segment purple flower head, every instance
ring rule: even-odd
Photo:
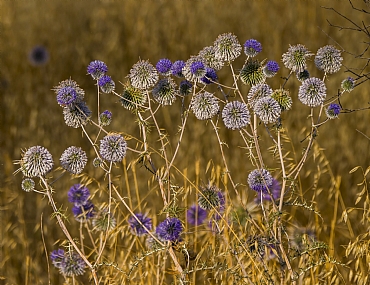
[[[217,81],[218,78],[215,70],[211,68],[206,67],[206,72],[205,76],[201,78],[201,81],[206,84],[210,84],[216,81]]]
[[[267,193],[267,187],[269,188],[272,186],[273,182],[273,178],[269,172],[270,171],[268,171],[264,169],[254,169],[248,176],[248,183],[250,188],[255,191],[259,192],[263,192]]]
[[[178,218],[174,218],[168,217],[170,218],[166,218],[163,222],[158,225],[156,229],[156,233],[160,239],[161,239],[165,241],[170,241],[174,242],[179,240],[181,232],[183,231],[183,227],[180,220]]]
[[[61,268],[63,260],[64,260],[65,256],[65,251],[62,249],[56,249],[58,250],[54,250],[50,255],[50,257],[54,266],[58,268]]]
[[[190,72],[197,77],[198,77],[199,74],[201,74],[205,73],[205,67],[203,62],[199,61],[196,61],[192,63],[190,67]]]
[[[76,184],[72,186],[68,192],[68,201],[72,203],[77,207],[84,205],[88,200],[90,196],[90,192],[88,188],[83,185],[79,184]]]
[[[107,75],[103,75],[103,76],[99,78],[98,83],[102,91],[102,92],[106,93],[110,93],[114,90],[115,86],[115,84],[111,77]]]
[[[66,149],[62,154],[60,158],[60,162],[62,167],[69,172],[73,174],[80,174],[83,170],[86,165],[87,161],[87,156],[85,151],[84,151],[79,147],[71,146]]]
[[[94,80],[97,80],[101,78],[108,70],[107,66],[104,62],[97,60],[95,60],[90,63],[87,68],[87,72],[92,76]]]
[[[76,205],[72,207],[72,211],[74,215],[76,220],[80,222],[83,222],[95,216],[94,206],[92,202],[89,200],[88,200],[82,205],[76,206]]]
[[[150,231],[152,228],[152,219],[141,213],[139,213],[135,214],[136,218],[132,215],[128,220],[129,225],[131,229],[132,234],[139,236],[141,236],[148,233],[147,229],[148,230]]]
[[[48,52],[46,48],[42,46],[35,46],[31,51],[29,54],[29,60],[33,66],[40,66],[46,64],[49,58],[49,56]]]
[[[269,188],[270,191],[274,199],[275,200],[280,198],[281,186],[279,182],[279,181],[274,178],[273,179],[272,185]],[[256,203],[261,203],[261,194],[262,192],[262,200],[269,201],[271,201],[272,200],[270,195],[267,192],[263,192],[263,190],[260,194],[259,192],[255,200]]]
[[[68,86],[60,88],[57,92],[57,101],[59,105],[63,107],[66,106],[70,106],[75,102],[78,97],[76,90],[72,87]]]
[[[263,71],[267,78],[268,77],[273,77],[278,71],[280,67],[276,61],[268,61],[263,70]]]
[[[337,103],[333,103],[331,104],[330,104],[328,108],[326,110],[326,114],[329,119],[333,119],[337,118],[341,110],[341,109],[340,105],[336,104]]]
[[[354,89],[355,85],[355,80],[351,77],[349,77],[345,79],[341,82],[341,86],[343,90],[347,92],[351,92]]]
[[[187,219],[189,224],[196,226],[202,224],[207,217],[207,211],[203,209],[197,205],[192,205],[187,211]]]
[[[247,56],[255,57],[258,53],[262,51],[262,45],[257,40],[253,39],[250,39],[246,41],[244,45],[244,51]]]
[[[160,74],[165,75],[169,75],[169,74],[171,71],[172,63],[169,59],[165,58],[159,60],[156,65],[156,68]]]
[[[183,73],[182,72],[183,67],[185,66],[185,62],[181,60],[177,60],[179,61],[175,61],[171,67],[171,71],[172,75],[173,75],[177,77],[184,77]]]
[[[127,143],[123,137],[121,135],[117,134],[107,134],[100,142],[100,154],[102,158],[110,162],[117,162],[122,161],[126,154],[127,147]]]
[[[71,252],[66,254],[64,259],[63,260],[61,265],[60,270],[63,275],[70,276],[82,275],[85,271],[86,264],[79,254],[75,252]]]
[[[103,126],[107,126],[111,123],[112,119],[112,113],[109,111],[107,110],[103,112],[99,115],[99,123]]]

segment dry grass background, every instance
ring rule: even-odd
[[[31,193],[23,193],[20,187],[21,177],[11,175],[15,169],[12,163],[14,159],[20,159],[20,149],[35,145],[43,145],[51,151],[56,160],[69,145],[78,145],[85,149],[91,149],[79,130],[69,128],[64,124],[62,114],[51,89],[61,81],[70,77],[78,82],[85,91],[89,106],[96,112],[94,105],[95,87],[90,77],[86,75],[86,68],[90,61],[98,59],[107,63],[110,74],[116,82],[125,82],[129,69],[139,58],[148,59],[154,64],[161,58],[167,57],[173,61],[180,59],[185,60],[213,42],[220,33],[233,32],[243,44],[248,38],[255,38],[263,44],[262,57],[278,61],[291,44],[304,44],[314,53],[321,46],[338,42],[345,50],[358,54],[364,48],[362,35],[354,31],[341,31],[328,25],[326,18],[339,25],[348,25],[331,10],[324,10],[321,6],[334,7],[359,22],[362,15],[352,10],[348,1],[291,1],[283,0],[265,1],[261,0],[249,1],[86,1],[46,1],[42,0],[26,1],[12,1],[0,0],[1,39],[0,93],[0,160],[0,224],[0,278],[5,277],[5,284],[48,284],[47,265],[40,230],[40,217],[43,213],[44,233],[48,250],[54,249],[53,243],[62,237],[54,221],[48,218],[51,213],[46,201]],[[340,119],[320,128],[318,142],[329,162],[334,177],[340,176],[342,181],[340,189],[346,207],[354,206],[361,175],[349,174],[349,170],[358,165],[367,168],[370,160],[370,142],[357,129],[370,136],[368,111],[340,115]],[[180,170],[187,167],[190,175],[194,175],[194,162],[199,161],[202,170],[198,178],[205,182],[209,179],[204,170],[207,162],[212,159],[215,165],[222,164],[216,139],[212,137],[212,127],[191,119],[176,165]],[[123,109],[114,98],[103,99],[101,108],[111,110],[116,118],[113,122],[111,130],[122,130],[133,135],[139,136],[131,113]],[[247,170],[251,168],[247,161],[240,161],[241,150],[238,138],[226,131],[220,133],[232,143],[227,151],[232,172],[238,181],[246,181]],[[321,204],[315,205],[327,219],[319,238],[326,242],[333,213],[333,201],[325,190],[331,188],[329,174],[323,172],[323,176],[319,182]],[[305,135],[300,131],[305,124],[306,115],[301,112],[304,106],[292,110],[284,123],[297,150],[302,147],[299,142]],[[351,109],[367,107],[369,99],[367,82],[344,98],[342,104]],[[350,237],[347,226],[339,221],[341,211],[340,207],[336,225],[335,254],[340,259],[344,256],[342,245],[348,244]],[[49,51],[50,58],[46,66],[36,67],[31,65],[27,58],[29,51],[36,45],[44,45]],[[176,133],[179,122],[176,108],[165,108],[159,123],[168,130],[171,138]],[[317,171],[317,162],[311,157],[303,171],[308,175],[301,180],[308,195],[315,178],[307,174]],[[67,204],[66,194],[71,181],[64,177],[58,184],[56,199],[62,204]],[[331,95],[335,95],[340,82],[347,74],[331,76],[327,84]],[[138,167],[137,172],[139,184],[145,192],[147,188],[148,173]],[[344,64],[352,68],[364,63],[344,53]],[[301,213],[302,227],[309,225],[313,215]],[[364,226],[359,223],[352,224],[355,236],[364,232]],[[52,284],[61,284],[56,270],[52,270]],[[270,82],[273,88],[278,88],[282,80],[277,78]],[[289,88],[297,95],[297,83],[289,82]],[[362,214],[354,211],[350,217],[356,222]],[[221,72],[219,78],[229,83],[225,73]],[[102,175],[95,170],[90,169],[90,175]],[[282,67],[281,75],[287,75],[288,71]],[[362,1],[352,1],[362,8]],[[118,84],[116,88],[118,92],[122,90]],[[294,104],[300,104],[295,96]]]

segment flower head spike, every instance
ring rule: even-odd
[[[257,115],[265,124],[272,123],[276,122],[280,116],[281,114],[281,109],[279,103],[274,99],[270,97],[265,97],[260,99],[255,103],[254,107],[254,111]]]
[[[254,85],[261,84],[265,81],[266,77],[260,64],[258,60],[255,60],[249,59],[244,65],[240,72],[239,77],[240,75],[240,79],[244,84],[253,86]]]
[[[41,146],[33,146],[26,150],[22,156],[21,161],[20,159],[21,170],[24,176],[29,177],[34,177],[43,176],[52,170],[54,164],[52,156],[49,151],[45,148]]]
[[[313,54],[309,52],[307,48],[303,45],[299,44],[298,45],[290,46],[287,52],[282,55],[282,60],[286,68],[287,68],[294,72],[300,72],[307,68],[306,60],[313,55]]]
[[[224,66],[224,62],[216,57],[215,54],[216,50],[214,46],[209,46],[204,48],[199,52],[199,56],[203,59],[205,63],[208,67],[213,69],[217,71],[218,70],[219,70]]]
[[[343,90],[343,91],[350,92],[354,89],[355,85],[355,80],[353,78],[349,77],[345,79],[341,82],[341,86]]]
[[[308,70],[304,69],[303,71],[297,72],[296,71],[296,76],[299,81],[302,82],[307,79],[310,78],[310,74]]]
[[[201,78],[201,81],[205,84],[210,84],[217,81],[218,77],[214,69],[206,67],[206,72],[205,76]]]
[[[61,273],[67,276],[74,276],[83,275],[85,271],[86,265],[86,264],[78,253],[75,252],[65,253],[65,257],[62,262],[60,268]]]
[[[72,208],[72,211],[76,220],[80,222],[85,222],[89,219],[93,218],[95,215],[94,205],[90,200],[86,200],[84,204],[78,205],[75,204]]]
[[[56,268],[61,269],[63,262],[63,261],[65,257],[65,251],[62,249],[57,249],[59,250],[55,250],[50,254],[50,258],[53,264]]]
[[[186,80],[191,81],[197,81],[204,77],[206,73],[206,67],[204,63],[202,58],[198,56],[191,56],[191,58],[187,60],[183,69],[182,70],[183,75],[184,75]]]
[[[267,193],[267,188],[268,188],[272,187],[273,183],[273,178],[269,171],[265,169],[254,169],[248,176],[248,184],[251,189],[258,192],[263,192]]]
[[[26,191],[24,192],[29,192],[35,190],[35,183],[33,179],[29,178],[26,178],[22,180],[21,186],[22,190]]]
[[[147,234],[148,234],[148,229],[150,231],[152,228],[152,219],[141,213],[139,213],[135,214],[136,218],[132,215],[128,220],[128,221],[132,234],[139,236],[141,236]]]
[[[207,211],[203,209],[197,205],[192,205],[187,211],[186,216],[187,214],[187,220],[189,224],[196,226],[202,224],[207,217]]]
[[[190,107],[197,119],[202,120],[206,120],[211,118],[217,114],[219,110],[219,107],[217,98],[212,94],[206,91],[202,93],[199,93],[192,98],[190,105]]]
[[[68,101],[68,98],[74,96],[73,94],[69,96],[67,95],[71,92],[75,93],[77,97],[75,101],[75,102],[79,102],[83,100],[85,94],[84,90],[80,88],[76,81],[75,81],[71,79],[66,79],[68,80],[61,81],[58,86],[55,86],[53,90],[57,96],[57,100],[59,104],[63,107],[67,104],[63,103],[63,102]]]
[[[86,125],[91,116],[91,112],[90,110],[84,101],[81,101],[76,103],[71,106],[65,107],[63,108],[63,112],[64,118],[66,125],[74,128],[78,128],[82,125]]]
[[[73,87],[67,86],[59,89],[57,93],[57,101],[59,105],[63,107],[72,105],[78,100],[78,96],[76,91]]]
[[[268,61],[266,65],[265,65],[263,69],[263,73],[264,73],[266,77],[270,78],[276,75],[276,74],[280,68],[277,62],[275,61]]]
[[[49,57],[49,54],[47,50],[44,46],[35,46],[31,51],[29,54],[29,61],[30,61],[32,65],[37,66],[45,65],[48,61]]]
[[[271,95],[271,97],[274,99],[279,103],[281,110],[282,111],[286,111],[291,109],[292,103],[292,99],[289,95],[289,91],[284,89],[277,89],[276,91],[275,89]]]
[[[147,101],[147,96],[143,91],[128,84],[124,85],[124,90],[120,99],[120,103],[121,103],[123,107],[129,110],[133,110],[143,106]]]
[[[262,51],[262,47],[261,43],[254,39],[250,39],[246,41],[244,45],[244,53],[248,56],[253,57],[255,56]]]
[[[299,88],[298,97],[301,102],[306,105],[311,107],[315,107],[321,105],[324,101],[326,97],[326,88],[325,84],[321,79],[313,77],[311,77],[303,82],[301,86]]]
[[[155,68],[149,61],[140,60],[135,64],[134,64],[130,71],[129,76],[131,83],[132,86],[139,89],[144,90],[148,89],[154,86],[157,82],[159,78],[157,70]]]
[[[231,33],[226,33],[218,36],[214,43],[215,51],[215,58],[224,61],[230,62],[234,60],[238,57],[240,56],[242,48],[236,36]]]
[[[87,68],[87,73],[91,75],[94,80],[97,80],[101,78],[108,70],[107,66],[104,62],[97,60],[95,60],[90,63]]]
[[[171,71],[172,75],[176,76],[177,77],[184,77],[183,73],[182,72],[182,71],[185,66],[185,62],[181,60],[177,60],[179,61],[175,61],[171,67]]]
[[[112,120],[112,113],[110,111],[106,110],[100,114],[99,117],[99,124],[102,126],[106,126],[110,125],[110,124]]]
[[[180,220],[178,218],[174,218],[168,217],[170,218],[166,218],[163,222],[158,225],[156,229],[156,233],[161,240],[167,241],[171,241],[173,242],[178,241],[183,230],[183,227]]]
[[[176,99],[176,96],[180,94],[175,83],[173,79],[171,78],[164,78],[159,81],[155,86],[152,91],[153,97],[157,102],[163,105],[172,105]]]
[[[98,84],[99,86],[102,91],[102,92],[107,93],[111,93],[115,88],[115,84],[111,77],[107,75],[103,75],[100,79],[99,77]]]
[[[342,59],[341,54],[341,52],[333,46],[330,45],[326,45],[326,46],[319,48],[315,57],[315,64],[317,68],[323,71],[328,74],[332,74],[338,72],[342,64],[343,57]]]
[[[222,112],[222,118],[225,125],[228,129],[236,130],[245,127],[250,121],[250,113],[247,107],[247,105],[241,102],[237,101],[233,101],[226,104]]]
[[[66,170],[73,174],[80,174],[83,170],[87,162],[87,156],[85,151],[84,151],[79,147],[71,146],[66,149],[62,154],[60,158],[60,162],[62,167]]]
[[[213,185],[207,185],[206,187],[202,187],[201,190],[201,194],[198,199],[198,203],[201,208],[205,210],[211,210],[215,208],[217,208],[221,206],[222,199],[220,199],[224,196],[220,195],[220,190],[217,186]]]
[[[334,119],[338,117],[341,110],[341,109],[340,105],[336,104],[337,103],[333,103],[329,105],[329,107],[325,110],[326,114],[329,119]]]
[[[166,76],[170,74],[171,72],[172,63],[169,59],[165,58],[163,59],[161,59],[157,62],[156,67],[157,71],[161,74]]]
[[[270,97],[272,94],[273,90],[271,89],[269,85],[265,84],[259,84],[252,86],[247,96],[248,100],[248,102],[253,109],[255,104],[259,99],[266,97]]]
[[[110,162],[118,162],[122,161],[126,154],[127,146],[127,144],[125,140],[121,135],[117,134],[107,134],[100,142],[100,154],[102,158]]]
[[[103,209],[93,218],[92,222],[94,229],[98,231],[107,231],[111,230],[115,228],[117,223],[116,220],[112,214],[113,213],[109,213],[107,209]]]
[[[67,196],[68,194],[68,201],[72,203],[76,206],[78,207],[83,205],[86,204],[90,196],[90,192],[88,188],[86,186],[79,184],[74,184],[69,190]]]
[[[192,84],[192,83],[186,80],[182,80],[184,81],[181,81],[179,88],[179,92],[181,96],[185,96],[190,94],[192,90],[193,85]]]

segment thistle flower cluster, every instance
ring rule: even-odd
[[[66,252],[62,249],[58,249],[53,251],[50,255],[51,260],[54,266],[59,269],[60,273],[66,276],[74,276],[83,275],[85,271],[86,265],[86,264],[79,254],[75,252]]]
[[[147,234],[148,234],[148,230],[151,231],[152,227],[152,219],[141,213],[138,213],[134,215],[136,216],[131,216],[128,220],[128,221],[132,234],[139,236],[141,236]]]
[[[62,154],[60,158],[60,162],[62,167],[66,170],[73,174],[80,174],[83,170],[86,165],[87,161],[87,156],[85,151],[84,151],[79,147],[71,146],[66,149]]]
[[[80,222],[84,222],[91,218],[95,216],[95,211],[94,206],[90,199],[90,193],[89,189],[85,186],[80,184],[75,184],[69,189],[68,194],[68,198],[69,202],[73,204],[72,211],[76,220]]]

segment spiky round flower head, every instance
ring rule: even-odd
[[[111,213],[109,213],[107,209],[103,209],[93,218],[92,222],[94,229],[98,231],[107,231],[111,230],[115,228],[117,223],[115,218],[114,217]]]
[[[250,113],[247,107],[247,105],[241,102],[237,101],[233,101],[226,104],[222,112],[222,118],[225,125],[228,129],[232,129],[233,130],[242,128],[249,124],[250,120]]]
[[[265,97],[260,99],[255,103],[254,107],[254,111],[257,115],[265,124],[272,123],[276,122],[280,116],[281,114],[281,109],[279,103],[274,99],[270,97]]]
[[[192,83],[186,80],[182,80],[184,81],[181,81],[179,88],[179,92],[181,96],[185,96],[190,94],[191,92],[192,87],[193,87]]]
[[[147,234],[148,234],[148,230],[150,231],[152,228],[152,219],[141,213],[136,213],[135,216],[131,216],[128,220],[128,221],[132,234],[139,236],[141,236]]]
[[[184,76],[182,71],[185,66],[185,62],[181,60],[177,60],[179,61],[175,61],[171,67],[171,71],[172,75],[173,75],[180,78]]]
[[[206,91],[202,93],[199,93],[192,98],[190,105],[190,107],[197,119],[201,120],[205,120],[210,119],[218,113],[219,109],[218,101],[216,97],[212,94]]]
[[[94,80],[97,80],[101,78],[108,70],[107,66],[104,62],[97,60],[95,60],[90,63],[87,68],[87,73],[91,75]]]
[[[238,57],[240,56],[242,48],[236,36],[231,33],[226,33],[218,36],[214,43],[215,51],[215,58],[224,61],[230,62],[234,60]]]
[[[21,170],[24,176],[29,177],[34,177],[43,176],[52,170],[54,164],[52,156],[49,151],[45,148],[41,146],[33,146],[26,150],[22,156],[21,161],[20,159]]]
[[[217,81],[218,78],[215,70],[211,68],[207,67],[206,68],[206,72],[205,76],[201,78],[201,82],[203,82],[205,84],[210,84]]]
[[[265,65],[263,69],[263,73],[264,73],[266,77],[270,78],[276,75],[276,74],[280,68],[277,62],[275,61],[268,61],[266,65]]]
[[[261,84],[265,81],[266,77],[260,64],[258,60],[249,59],[244,65],[239,74],[240,78],[240,79],[244,84],[252,86],[254,85]]]
[[[86,125],[92,113],[84,101],[81,101],[76,103],[71,106],[64,107],[63,110],[64,120],[67,126],[75,128],[78,128],[82,126],[80,125]]]
[[[322,104],[324,102],[326,95],[326,88],[325,84],[321,79],[313,77],[312,77],[302,82],[304,83],[299,87],[298,97],[301,102],[306,105],[311,107],[315,107]]]
[[[219,70],[224,66],[224,62],[221,60],[215,57],[215,47],[213,46],[209,46],[204,48],[199,52],[199,55],[204,61],[207,66],[215,70]]]
[[[176,84],[172,78],[170,78],[166,77],[166,78],[160,80],[155,86],[152,91],[153,97],[157,102],[163,105],[172,105],[176,99],[176,98],[179,94]]]
[[[273,177],[273,181],[271,187],[269,187],[270,193],[271,193],[274,200],[276,200],[280,198],[281,188],[279,181],[274,178]],[[267,191],[265,192],[261,191],[263,192],[258,193],[254,201],[259,204],[261,203],[261,198],[266,201],[270,201],[272,200],[270,195],[269,195]]]
[[[29,192],[34,190],[35,188],[35,183],[33,179],[29,178],[26,178],[22,180],[21,186],[22,190],[26,191],[24,192]]]
[[[271,97],[274,99],[279,103],[281,110],[282,111],[286,111],[291,109],[292,103],[292,99],[289,95],[289,91],[284,89],[277,89],[276,91],[275,89],[271,95]]]
[[[244,44],[244,53],[248,56],[253,57],[255,56],[262,51],[262,47],[261,43],[254,39],[248,39]]]
[[[309,52],[307,48],[303,45],[301,44],[297,44],[299,45],[295,45],[291,46],[290,44],[288,51],[282,55],[282,60],[286,68],[287,68],[294,72],[300,72],[307,68],[306,60],[313,55],[313,54]]]
[[[120,102],[125,109],[132,110],[137,109],[145,104],[147,100],[147,96],[143,91],[128,84],[124,85],[124,90],[120,99]]]
[[[60,162],[62,167],[69,172],[73,174],[80,174],[83,170],[86,165],[87,161],[87,156],[85,151],[84,151],[79,147],[71,146],[66,149],[62,154],[60,158]]]
[[[75,103],[78,98],[76,90],[73,87],[67,86],[59,89],[57,93],[57,101],[60,106],[64,107],[73,105],[73,103]]]
[[[78,207],[84,205],[88,200],[90,196],[90,192],[88,188],[85,186],[81,184],[76,184],[72,186],[71,187],[68,192],[68,201]]]
[[[52,251],[50,255],[50,258],[54,266],[59,269],[62,267],[62,263],[65,257],[65,251],[62,249],[58,249],[53,251]]]
[[[102,92],[107,93],[111,93],[115,88],[115,84],[111,77],[107,75],[103,75],[100,79],[99,77],[98,84],[99,86],[102,91]]]
[[[100,154],[102,158],[110,162],[118,162],[122,161],[126,154],[127,146],[127,144],[125,140],[121,135],[117,134],[107,134],[100,142]]]
[[[99,124],[102,126],[106,126],[110,125],[110,124],[112,120],[112,113],[110,111],[106,110],[100,114],[99,117]]]
[[[85,222],[89,219],[93,218],[95,216],[95,212],[93,203],[89,200],[86,200],[84,204],[80,205],[74,205],[72,208],[72,212],[74,215],[75,219],[79,222]]]
[[[160,74],[168,76],[171,72],[172,63],[169,59],[165,58],[163,59],[161,59],[157,62],[156,67],[157,70]]]
[[[213,185],[207,185],[206,187],[202,187],[201,189],[201,193],[198,199],[198,203],[201,208],[205,210],[210,210],[216,208],[218,208],[221,204],[221,197],[223,197],[219,195],[220,191],[220,190],[217,186]]]
[[[342,63],[343,58],[341,56],[341,52],[333,46],[329,45],[326,45],[326,46],[319,48],[314,59],[316,67],[321,70],[328,74],[332,74],[337,72],[340,70]]]
[[[183,66],[182,72],[186,80],[194,82],[194,81],[198,81],[206,74],[205,65],[202,58],[199,56],[191,56],[186,62],[184,68]]]
[[[186,216],[187,214],[187,220],[189,224],[196,226],[202,224],[207,217],[207,211],[203,209],[197,205],[192,205],[187,211]]]
[[[299,81],[302,82],[307,79],[310,78],[310,74],[308,70],[304,69],[303,71],[297,72],[296,71],[296,76]]]
[[[328,108],[325,110],[326,114],[329,119],[333,119],[337,118],[341,110],[341,108],[339,104],[333,103],[334,104],[330,104]]]
[[[156,229],[156,233],[159,238],[160,239],[166,241],[171,241],[173,242],[178,241],[183,230],[183,227],[181,222],[178,218],[174,218],[168,217],[162,222],[158,225]]]
[[[36,46],[30,51],[29,56],[29,60],[33,66],[40,66],[45,64],[47,63],[49,58],[49,54],[47,50],[44,46]]]
[[[53,89],[53,90],[57,96],[57,98],[60,93],[66,93],[66,89],[67,91],[69,87],[70,88],[74,90],[77,96],[76,102],[82,101],[85,93],[83,89],[80,88],[76,81],[75,81],[71,79],[66,79],[68,80],[61,81],[57,87],[56,85]],[[62,91],[60,90],[64,89],[64,91]]]
[[[86,265],[86,264],[79,254],[75,252],[71,252],[69,253],[65,253],[65,257],[62,261],[60,268],[61,273],[62,273],[67,276],[74,276],[83,275],[85,271]]]
[[[353,78],[349,77],[345,79],[341,82],[341,86],[343,90],[343,91],[350,92],[354,89],[355,85],[355,80]]]
[[[99,166],[103,165],[103,160],[98,157],[94,158],[93,162],[93,166],[96,167],[101,167]]]
[[[248,102],[253,109],[255,104],[259,99],[266,97],[270,97],[272,95],[273,91],[268,84],[258,84],[253,86],[252,86],[249,91],[247,96],[248,100]]]
[[[155,85],[157,82],[159,78],[157,70],[155,68],[149,61],[139,60],[130,70],[129,76],[131,83],[132,86],[139,89],[144,90],[148,89]]]
[[[273,187],[272,186],[273,182],[273,178],[269,171],[265,169],[254,169],[248,176],[248,184],[251,189],[258,192],[263,192],[267,193],[267,188]]]

